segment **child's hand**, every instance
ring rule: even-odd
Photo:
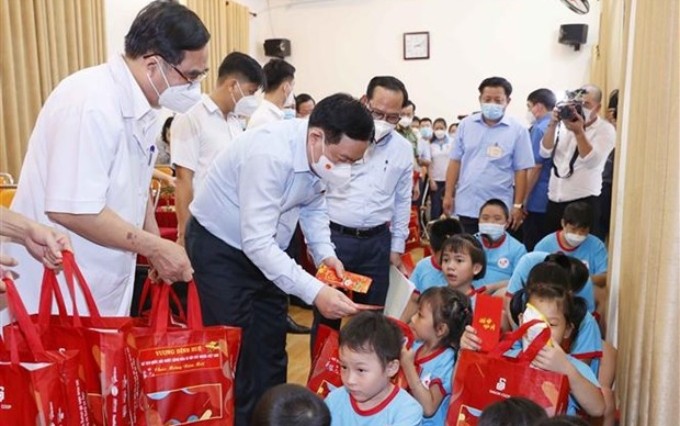
[[[477,351],[481,349],[482,340],[476,335],[477,333],[475,329],[469,325],[465,327],[465,330],[461,338],[460,345],[461,349],[467,349]]]
[[[545,370],[560,373],[566,375],[571,365],[563,349],[559,345],[553,346],[548,346],[546,345],[537,355],[535,359],[532,362],[532,366]]]
[[[400,361],[402,365],[414,365],[415,361],[415,351],[412,349],[408,349],[407,344],[405,341],[402,347],[400,357]]]

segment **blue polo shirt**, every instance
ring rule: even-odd
[[[484,286],[502,281],[509,280],[515,268],[521,259],[527,252],[525,246],[507,233],[498,241],[490,243],[479,234],[475,235],[482,244],[485,252],[487,261],[486,270],[484,277],[473,282],[473,286],[476,290]]]
[[[576,248],[568,247],[562,244],[559,239],[559,235],[564,231],[558,231],[544,237],[541,241],[536,244],[535,250],[552,253],[561,252],[569,256],[574,257],[582,261],[588,269],[591,275],[598,275],[607,272],[608,264],[608,255],[606,247],[600,239],[591,234]]]
[[[431,287],[442,287],[447,286],[446,278],[439,265],[435,261],[434,256],[428,256],[428,257],[421,259],[417,264],[410,278],[411,282],[415,285],[417,291],[422,294],[426,290]]]
[[[548,197],[548,186],[550,177],[552,160],[549,158],[542,158],[540,155],[540,148],[543,137],[550,121],[550,114],[546,114],[534,123],[529,132],[534,158],[535,165],[543,165],[538,179],[527,200],[526,208],[528,212],[545,213],[547,209]]]
[[[460,161],[460,172],[455,195],[455,214],[470,217],[477,218],[481,207],[489,199],[496,198],[504,201],[509,209],[513,204],[514,172],[534,167],[534,158],[528,132],[525,126],[506,114],[496,125],[488,126],[483,120],[481,114],[477,113],[466,118],[460,123],[450,156],[452,160]]]

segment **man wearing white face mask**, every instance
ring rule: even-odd
[[[189,216],[188,208],[196,191],[203,181],[210,165],[219,152],[227,148],[243,130],[235,113],[237,109],[243,113],[243,104],[254,98],[253,94],[263,85],[264,79],[261,66],[251,56],[238,52],[233,52],[225,57],[218,70],[217,85],[210,95],[204,95],[201,101],[185,114],[178,115],[172,125],[171,161],[176,167],[176,200],[175,205],[178,223],[178,243],[184,247],[185,226]]]
[[[567,205],[574,201],[585,201],[591,206],[593,217],[593,225],[597,227],[599,215],[599,198],[602,186],[602,174],[608,156],[614,147],[616,136],[615,128],[607,121],[600,118],[599,113],[601,109],[602,91],[594,85],[585,85],[580,90],[584,117],[575,112],[569,119],[560,119],[558,109],[553,110],[552,117],[542,140],[540,154],[544,158],[552,158],[553,166],[548,187],[548,201],[545,224],[547,233],[559,230],[563,212]],[[562,124],[557,132],[558,123]]]
[[[342,275],[345,271],[331,243],[327,208],[324,195],[327,185],[342,185],[351,177],[349,166],[362,158],[373,132],[373,120],[360,102],[348,95],[337,94],[320,101],[308,120],[282,120],[250,130],[237,137],[232,146],[219,154],[211,166],[204,183],[190,206],[192,216],[187,227],[186,246],[195,269],[196,280],[202,303],[203,318],[206,325],[223,324],[243,327],[243,338],[235,386],[237,426],[248,425],[253,407],[265,390],[286,381],[287,356],[285,351],[287,298],[286,293],[296,295],[330,318],[340,318],[357,313],[360,308],[341,292],[323,284],[305,271],[284,252],[290,242],[298,218],[316,265],[325,264]]]
[[[248,122],[248,130],[268,123],[284,119],[290,119],[295,117],[295,100],[294,96],[295,74],[295,67],[289,63],[281,59],[271,59],[263,68],[265,79],[265,85],[264,96],[259,106],[252,115]]]
[[[329,184],[327,193],[332,241],[335,245],[338,256],[348,270],[371,277],[373,282],[367,295],[354,293],[354,301],[374,305],[384,305],[389,283],[389,264],[402,268],[400,255],[405,251],[411,205],[411,193],[413,182],[413,152],[410,143],[396,132],[395,127],[399,120],[401,111],[408,99],[406,88],[400,80],[390,76],[373,77],[369,83],[366,93],[361,99],[373,117],[375,125],[375,141],[368,149],[362,160],[352,166],[350,182],[344,186]],[[320,321],[332,327],[339,328],[339,321],[328,321],[316,314],[315,325]]]
[[[178,3],[155,1],[146,6],[136,17],[125,39],[125,55],[113,55],[107,63],[77,72],[63,80],[49,96],[37,120],[29,144],[12,209],[40,223],[55,226],[68,235],[82,270],[91,285],[96,302],[103,315],[129,315],[137,253],[147,257],[162,279],[172,282],[192,279],[192,269],[184,249],[174,243],[160,238],[148,191],[156,155],[155,138],[160,132],[157,109],[163,106],[179,111],[186,110],[196,98],[198,83],[206,74],[209,33],[196,14]],[[17,269],[22,278],[19,290],[30,311],[35,311],[43,269],[24,249],[12,245],[11,253],[20,263]]]
[[[527,170],[534,166],[534,162],[528,133],[523,124],[504,113],[511,99],[512,85],[503,77],[491,77],[482,81],[479,87],[481,112],[470,115],[460,122],[451,154],[446,176],[446,186],[443,204],[444,213],[457,215],[466,232],[475,234],[478,230],[478,216],[480,208],[486,200],[494,198],[499,199],[506,203],[510,212],[509,228],[513,230],[518,229],[523,220],[523,202],[525,197],[527,180]]]

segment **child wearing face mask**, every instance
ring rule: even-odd
[[[473,284],[476,289],[485,288],[487,292],[493,293],[505,287],[519,261],[527,252],[523,244],[506,232],[509,221],[509,211],[504,202],[498,199],[492,199],[485,202],[479,212],[479,233],[475,235],[483,245],[487,260],[485,276],[481,279],[475,280]]]
[[[418,309],[411,319],[410,324],[417,340],[412,349],[402,348],[400,360],[411,394],[423,407],[423,425],[443,425],[446,419],[451,393],[451,379],[461,337],[465,326],[471,323],[472,315],[469,298],[465,294],[448,287],[434,287],[425,291],[418,299]]]
[[[608,255],[606,247],[602,241],[590,233],[592,222],[592,212],[590,204],[579,201],[571,203],[565,208],[561,222],[562,229],[546,236],[536,245],[535,250],[552,253],[557,252],[563,252],[582,261],[588,267],[594,286],[601,289],[605,287],[608,261]],[[599,299],[596,291],[596,302],[603,302]]]
[[[453,146],[453,142],[449,137],[447,133],[447,122],[442,118],[437,118],[433,124],[433,134],[430,140],[429,148],[432,160],[429,166],[429,191],[431,203],[431,218],[435,220],[441,217],[443,212],[443,198],[446,180],[446,172],[449,161],[450,152]]]
[[[440,263],[446,279],[448,287],[457,290],[470,297],[471,305],[473,309],[476,301],[476,294],[484,290],[476,290],[473,286],[473,281],[484,277],[486,269],[486,257],[482,245],[474,236],[467,234],[460,234],[447,239],[442,246]]]
[[[422,138],[428,141],[432,138],[433,134],[432,124],[432,120],[428,117],[424,117],[420,119],[420,124],[419,128],[420,134]]]

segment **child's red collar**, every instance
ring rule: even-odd
[[[564,231],[565,230],[560,230],[556,232],[556,237],[558,245],[562,251],[567,252],[571,252],[575,251],[578,247],[570,247],[562,242]]]
[[[442,269],[441,267],[436,260],[434,255],[432,255],[433,256],[430,256],[432,265],[436,270],[441,271]]]
[[[504,233],[502,237],[496,241],[491,240],[490,238],[486,238],[483,236],[481,237],[481,241],[484,247],[487,248],[491,249],[500,247],[505,241],[507,237],[507,233]]]
[[[360,416],[371,416],[377,414],[389,405],[399,392],[400,388],[392,383],[393,388],[389,395],[381,402],[373,408],[367,410],[363,410],[359,407],[357,402],[348,391],[348,393],[353,410]]]

